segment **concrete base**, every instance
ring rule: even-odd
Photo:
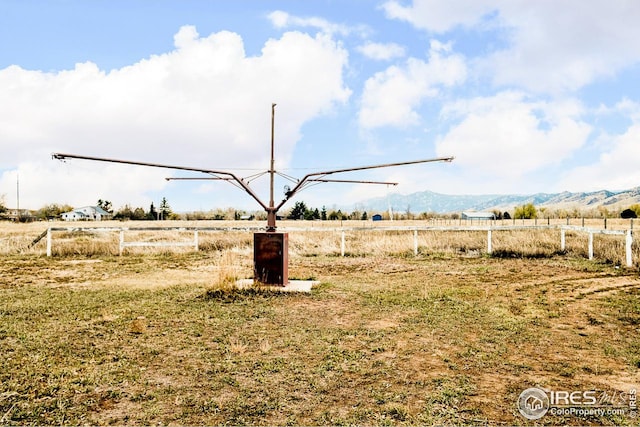
[[[259,284],[255,284],[254,279],[239,279],[236,283],[239,289],[244,289],[254,287],[268,290],[272,291],[287,292],[311,292],[312,287],[317,285],[321,282],[310,280],[290,280],[287,285],[283,286],[275,286]]]

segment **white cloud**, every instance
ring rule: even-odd
[[[135,203],[134,196],[144,202],[144,192],[156,190],[165,183],[157,177],[167,175],[166,171],[134,172],[128,173],[104,164],[73,161],[63,165],[50,161],[50,153],[54,151],[206,168],[253,167],[266,168],[268,164],[271,102],[278,103],[276,128],[278,165],[285,165],[290,157],[304,123],[331,110],[336,104],[346,102],[351,93],[342,80],[348,57],[347,52],[327,35],[320,34],[314,37],[296,32],[286,32],[281,38],[267,41],[259,56],[246,57],[241,36],[230,32],[221,32],[200,38],[193,26],[180,28],[174,39],[176,49],[106,73],[90,62],[76,65],[74,69],[52,73],[25,70],[15,65],[0,71],[0,87],[4,88],[0,102],[0,141],[0,168],[11,171],[20,170],[21,181],[33,183],[31,207],[50,202],[65,200],[74,204],[85,204],[99,197]],[[11,193],[11,173],[4,173],[0,193]]]
[[[346,36],[355,33],[365,36],[371,31],[365,26],[361,25],[357,26],[353,26],[333,23],[323,18],[317,17],[301,17],[293,15],[281,10],[277,10],[268,14],[267,17],[275,28],[281,29],[296,28],[314,28],[326,34]]]
[[[620,101],[614,106],[613,113],[619,113],[630,118],[634,123],[640,123],[640,102],[633,101],[627,98],[625,98]]]
[[[418,28],[443,34],[458,27],[485,29],[489,27],[500,30],[507,44],[506,48],[498,50],[479,60],[479,67],[498,85],[518,85],[529,90],[556,93],[580,88],[591,83],[597,79],[612,76],[624,68],[640,62],[640,45],[633,41],[640,39],[640,2],[597,0],[590,1],[570,0],[555,2],[520,0],[461,0],[444,2],[436,0],[415,0],[407,7],[394,0],[385,3],[384,8],[388,17],[407,21]]]
[[[358,47],[357,50],[365,56],[371,59],[384,61],[406,56],[405,55],[405,48],[395,43],[378,43],[368,42],[363,45]]]
[[[414,125],[420,123],[420,117],[416,109],[426,98],[435,97],[439,94],[439,88],[443,86],[451,86],[461,83],[466,77],[466,67],[463,57],[449,53],[451,47],[436,41],[432,41],[428,62],[414,58],[409,58],[404,66],[391,66],[384,71],[376,74],[365,82],[359,119],[360,126],[367,129],[385,126],[402,126]]]
[[[574,191],[589,191],[605,189],[612,190],[622,190],[640,186],[640,170],[638,166],[640,162],[640,151],[637,144],[640,139],[640,124],[633,124],[623,134],[610,137],[607,146],[596,161],[589,165],[575,168],[568,172],[560,181],[558,185],[559,189]]]
[[[453,104],[444,109],[444,115],[456,115],[463,119],[437,141],[436,150],[439,155],[454,155],[456,165],[464,169],[468,177],[481,173],[490,179],[495,178],[513,180],[524,179],[525,175],[549,165],[557,164],[569,157],[582,147],[591,131],[591,127],[579,119],[577,115],[581,110],[580,105],[573,101],[552,103],[527,101],[522,94],[513,92],[504,92],[491,97],[473,99]]]
[[[48,162],[23,162],[14,170],[4,172],[0,177],[0,188],[15,190],[7,193],[5,198],[8,206],[17,207],[17,174],[19,174],[20,207],[37,209],[49,203],[68,204],[75,206],[95,204],[99,198],[113,201],[116,208],[128,204],[148,208],[153,199],[144,194],[150,191],[160,190],[164,186],[165,178],[168,174],[166,170],[110,164],[80,163],[73,165],[50,161]]]
[[[491,4],[497,3],[493,1],[473,0],[451,1],[429,0],[414,0],[409,6],[405,6],[396,0],[392,0],[384,3],[382,7],[388,18],[403,20],[409,22],[416,27],[430,30],[439,33],[444,33],[458,26],[470,27],[478,24],[484,15],[491,11]]]

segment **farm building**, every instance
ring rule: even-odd
[[[495,214],[491,212],[483,212],[470,211],[466,212],[462,212],[461,217],[462,219],[473,220],[491,220],[495,219]]]
[[[8,209],[4,214],[0,215],[1,219],[4,219],[14,221],[24,221],[28,222],[36,220],[33,214],[30,210],[26,209]]]
[[[101,208],[97,206],[88,206],[84,207],[78,208],[72,211],[63,213],[61,214],[61,218],[66,221],[98,221],[105,220],[111,218],[111,214],[110,214]]]

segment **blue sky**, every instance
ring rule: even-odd
[[[21,207],[36,209],[48,203],[93,204],[99,199],[111,200],[116,208],[126,204],[145,207],[165,196],[176,212],[232,207],[258,209],[252,198],[225,182],[164,180],[169,176],[201,176],[175,171],[73,160],[63,163],[49,158],[55,152],[227,170],[246,177],[267,170],[269,163],[271,103],[276,103],[276,169],[295,178],[321,170],[454,155],[453,164],[431,164],[347,174],[339,178],[400,182],[397,187],[325,183],[303,191],[295,198],[313,206],[346,206],[370,197],[427,190],[453,194],[494,194],[627,189],[640,185],[640,44],[640,2],[632,1],[424,0],[309,0],[305,1],[109,0],[1,0],[0,7],[0,195],[10,208],[16,205],[16,182],[19,175]],[[268,198],[268,179],[261,177],[250,184],[263,199]],[[292,183],[278,178],[275,198],[281,199],[283,185]]]

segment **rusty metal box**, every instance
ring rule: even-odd
[[[254,233],[254,281],[269,285],[285,286],[289,283],[288,274],[288,234],[276,232],[266,232],[262,233]]]

